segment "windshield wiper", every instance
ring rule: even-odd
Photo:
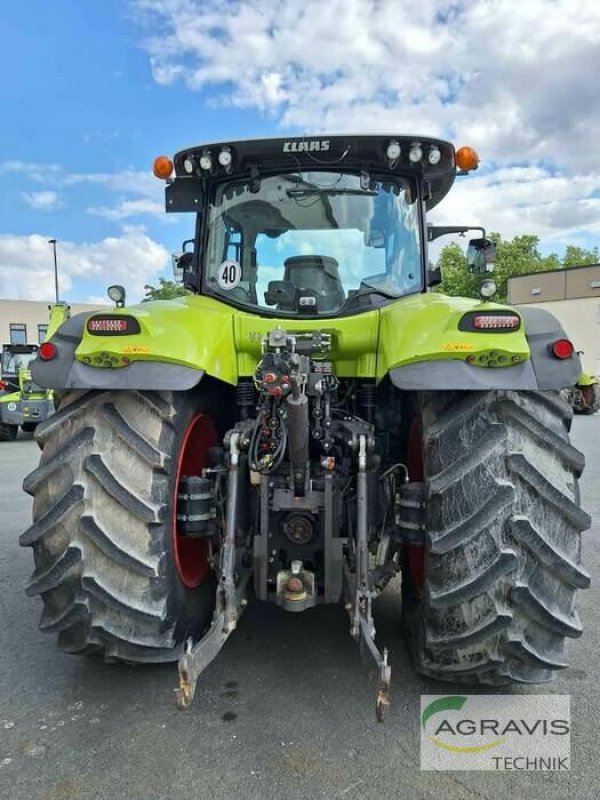
[[[378,191],[370,190],[353,189],[343,188],[336,189],[318,188],[304,188],[302,189],[290,189],[286,190],[287,196],[291,198],[315,195],[329,195],[333,196],[338,195],[359,195],[376,196]]]

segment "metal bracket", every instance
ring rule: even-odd
[[[189,708],[194,698],[197,682],[200,675],[216,657],[235,627],[228,627],[224,606],[215,615],[209,631],[197,643],[193,644],[192,639],[188,639],[185,646],[185,651],[178,661],[179,685],[176,690],[177,704],[180,709],[184,710]],[[248,571],[243,577],[236,591],[236,622],[247,605],[246,592],[249,575]],[[221,586],[216,593],[221,595]]]
[[[344,569],[344,580],[346,603],[346,609],[349,613],[352,622],[351,635],[359,644],[360,655],[364,665],[369,669],[375,668],[377,677],[376,714],[378,722],[384,722],[390,703],[391,668],[388,662],[388,651],[385,647],[382,654],[375,643],[375,630],[371,612],[372,592],[361,593],[356,574],[350,572],[345,564]]]
[[[372,613],[373,594],[369,582],[368,559],[368,519],[367,436],[362,433],[359,438],[359,466],[357,478],[357,520],[356,543],[356,573],[351,573],[347,565],[344,565],[344,576],[346,607],[351,619],[351,635],[359,644],[361,657],[367,666],[375,666],[378,678],[376,705],[376,717],[379,722],[384,722],[390,702],[389,697],[391,678],[391,668],[388,663],[388,652],[385,648],[382,655],[375,644],[375,628]]]
[[[202,671],[209,665],[219,652],[227,639],[236,627],[240,615],[247,604],[246,589],[250,573],[247,569],[236,586],[234,573],[236,564],[235,528],[237,515],[240,443],[241,435],[239,431],[234,431],[229,439],[230,459],[228,482],[227,511],[225,537],[220,557],[220,580],[217,588],[215,614],[209,631],[194,645],[191,639],[186,642],[185,651],[178,662],[179,686],[176,690],[178,707],[182,709],[189,708],[194,697],[197,680]]]

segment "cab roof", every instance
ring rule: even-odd
[[[243,140],[231,140],[188,147],[178,152],[174,157],[175,179],[167,189],[167,211],[197,210],[198,199],[191,207],[184,200],[194,194],[192,184],[198,185],[198,181],[221,181],[228,178],[258,178],[263,174],[301,169],[314,171],[323,170],[364,171],[371,173],[389,175],[413,175],[425,184],[428,210],[437,205],[450,190],[456,175],[454,146],[445,140],[419,135],[380,134],[376,135],[361,134],[323,135],[269,138]],[[400,146],[400,156],[392,161],[388,155],[388,148],[394,142]],[[414,162],[409,157],[410,149],[417,144],[421,147],[422,157]],[[440,155],[437,164],[430,164],[429,153],[438,149]],[[230,153],[230,164],[223,165],[218,157],[223,153]],[[204,164],[211,163],[208,169],[201,167],[200,160],[204,155]],[[221,156],[224,162],[229,158]]]

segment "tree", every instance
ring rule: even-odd
[[[598,262],[598,252],[596,248],[588,251],[578,247],[568,246],[562,261],[554,253],[543,257],[538,249],[539,239],[534,235],[515,236],[511,241],[503,241],[499,234],[493,233],[489,235],[496,245],[496,257],[493,278],[499,287],[494,299],[498,302],[507,302],[507,282],[510,277],[538,271],[547,271],[577,264]],[[479,286],[483,276],[478,274],[470,274],[467,267],[466,258],[460,246],[455,243],[445,246],[440,254],[437,265],[442,270],[442,282],[438,291],[451,295],[477,298],[479,294]]]
[[[600,263],[600,254],[597,246],[590,250],[589,250],[573,245],[569,245],[566,249],[561,263],[563,267],[581,266]]]
[[[481,281],[481,277],[468,272],[466,257],[461,247],[456,242],[443,247],[437,262],[437,267],[441,269],[442,281],[437,290],[448,295],[455,296],[478,297],[478,288]]]
[[[147,302],[157,300],[166,300],[190,294],[189,290],[178,284],[172,281],[159,277],[159,286],[144,285],[145,295],[141,302]]]

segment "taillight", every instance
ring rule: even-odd
[[[57,350],[56,345],[49,341],[43,343],[39,346],[38,353],[39,357],[46,362],[55,358],[57,354]]]
[[[508,311],[472,311],[463,315],[458,324],[458,329],[465,332],[513,332],[519,330],[521,324],[521,320],[518,314]]]
[[[561,339],[554,342],[551,346],[552,352],[556,358],[562,359],[566,359],[571,357],[574,351],[574,346],[569,340],[565,339]]]
[[[134,317],[119,315],[107,315],[99,317],[94,317],[88,320],[87,325],[87,332],[94,335],[125,335],[136,334],[140,332],[140,327],[138,322]]]
[[[0,391],[4,391],[5,390],[7,386],[7,382],[2,380],[0,380]]]
[[[520,318],[515,315],[478,315],[473,318],[473,328],[478,329],[488,330],[507,329],[514,330],[519,328],[520,322]]]

